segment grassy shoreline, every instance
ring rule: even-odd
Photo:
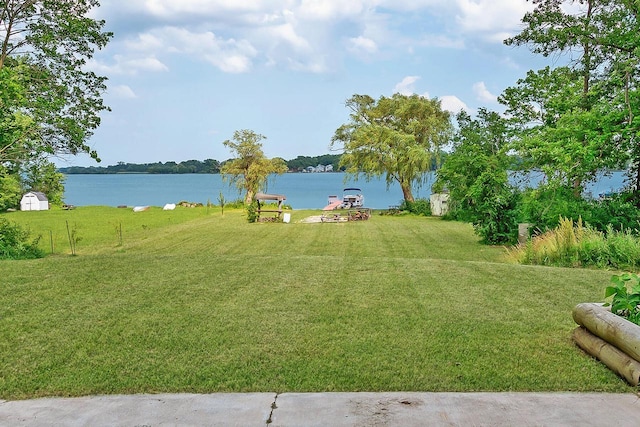
[[[42,247],[47,249],[49,230],[54,237],[55,255],[37,261],[0,261],[3,285],[0,292],[0,399],[97,394],[174,392],[323,391],[632,391],[621,379],[573,346],[571,308],[579,302],[600,301],[611,272],[506,264],[503,248],[480,246],[470,226],[434,218],[374,216],[370,221],[338,224],[300,224],[295,222],[317,211],[292,211],[292,224],[247,224],[242,212],[201,208],[164,212],[159,209],[138,213],[99,206],[73,210],[2,214],[43,236]],[[70,256],[65,234],[67,220],[78,232],[77,256]],[[122,245],[115,229],[122,225]]]

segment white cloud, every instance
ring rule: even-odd
[[[413,11],[420,10],[426,8],[436,8],[438,9],[452,5],[452,2],[449,0],[379,0],[375,2],[384,8],[405,11]]]
[[[178,54],[190,56],[197,60],[203,60],[228,73],[241,73],[249,71],[252,67],[253,59],[257,54],[257,50],[246,40],[225,39],[218,37],[211,31],[195,32],[182,28],[170,26],[154,29],[146,33],[136,35],[133,39],[124,41],[126,54],[113,56],[113,65],[98,63],[94,61],[90,64],[90,68],[107,74],[136,74],[140,72],[153,72],[168,71],[169,69],[156,55],[166,56],[170,54]]]
[[[330,55],[317,35],[310,34],[310,38],[304,37],[304,26],[299,24],[296,18],[288,13],[285,17],[287,22],[272,26],[268,26],[254,30],[251,39],[255,40],[257,53],[267,58],[265,64],[270,67],[283,66],[294,70],[315,73],[324,73],[332,68],[328,65]]]
[[[120,61],[121,57],[117,56],[118,61],[125,65],[125,67],[135,72],[138,71],[150,71],[157,72],[168,71],[168,67],[162,62],[156,58],[152,56],[141,58],[137,58]]]
[[[378,47],[375,41],[366,37],[361,36],[349,39],[349,44],[348,48],[351,52],[355,53],[359,53],[372,54],[378,52]]]
[[[407,76],[400,82],[394,87],[393,92],[398,93],[409,96],[415,93],[415,84],[420,78],[420,76]]]
[[[112,15],[121,24],[116,33],[126,51],[122,54],[127,58],[160,58],[168,61],[167,55],[182,53],[205,60],[223,71],[233,73],[247,72],[257,63],[273,66],[287,66],[293,69],[320,72],[336,70],[345,56],[350,54],[363,61],[396,59],[402,55],[418,55],[426,48],[464,49],[469,37],[496,44],[518,29],[523,14],[533,6],[524,0],[179,0],[108,0],[101,6],[98,15],[109,23]],[[175,33],[188,35],[173,41],[167,34],[171,27]],[[415,25],[423,17],[425,25]],[[123,69],[115,72],[127,73],[123,64]]]
[[[128,57],[121,55],[115,55],[113,58],[112,64],[108,64],[94,60],[88,61],[87,66],[90,69],[101,74],[114,75],[134,75],[140,72],[165,72],[169,70],[165,64],[153,56],[136,56]]]
[[[363,12],[367,4],[373,3],[372,1],[364,0],[301,0],[299,7],[299,11],[302,18],[317,21],[327,21],[334,20],[338,18],[358,16]]]
[[[500,62],[506,67],[512,69],[516,69],[516,70],[521,68],[513,59],[509,57],[504,57]]]
[[[163,48],[163,42],[160,38],[148,33],[143,34],[138,34],[138,38],[131,40],[126,40],[125,45],[128,49],[138,51],[151,51],[158,50]]]
[[[418,40],[416,44],[421,46],[434,47],[449,49],[463,49],[465,46],[464,40],[457,36],[452,38],[452,37],[445,35],[427,35]]]
[[[487,103],[497,103],[497,96],[491,93],[487,88],[485,82],[478,82],[473,85],[473,91],[479,101]]]
[[[161,38],[165,47],[169,52],[189,55],[198,59],[203,59],[223,71],[230,73],[241,73],[249,71],[252,65],[252,58],[256,56],[257,51],[248,40],[223,39],[219,38],[212,32],[193,32],[183,28],[173,27],[167,27],[158,31],[156,36]]]
[[[146,1],[131,2],[133,7],[140,9],[152,15],[164,18],[168,18],[187,15],[212,16],[230,13],[243,13],[258,12],[283,3],[280,1],[250,1],[246,0],[242,1],[232,0],[182,0],[178,1],[172,0],[144,0]],[[126,4],[130,1],[122,1]]]
[[[325,57],[319,56],[314,58],[310,58],[303,61],[299,61],[293,58],[288,58],[287,64],[288,63],[290,68],[297,71],[304,71],[313,73],[318,74],[325,73],[329,69]]]
[[[275,40],[275,44],[279,44],[279,42],[283,42],[294,48],[295,50],[302,51],[309,51],[311,47],[308,41],[303,37],[296,33],[296,29],[292,23],[286,23],[278,26],[270,27],[264,31]]]
[[[489,39],[496,41],[500,41],[509,36],[519,28],[521,20],[525,13],[533,9],[534,5],[524,0],[455,0],[458,10],[456,21],[462,30],[466,32],[477,33],[485,33]]]
[[[443,96],[439,98],[441,102],[442,109],[451,113],[456,114],[461,111],[464,110],[468,112],[470,111],[469,107],[461,100],[457,97],[452,95],[446,95],[448,96]]]
[[[125,85],[118,85],[109,89],[109,92],[115,96],[115,97],[123,99],[134,99],[138,97],[135,93],[129,86]]]

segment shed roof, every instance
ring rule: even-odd
[[[255,195],[255,199],[260,200],[274,200],[281,201],[286,200],[286,196],[283,195],[273,194],[258,193]]]
[[[40,192],[32,191],[27,193],[23,196],[34,195],[35,195],[39,201],[48,201],[48,200],[47,196],[44,193]]]

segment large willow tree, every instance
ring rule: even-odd
[[[268,159],[262,150],[262,145],[261,141],[267,137],[250,130],[235,131],[232,140],[226,140],[223,143],[236,157],[226,162],[221,166],[220,171],[224,179],[237,187],[239,191],[245,191],[245,202],[248,206],[252,201],[256,193],[265,189],[269,175],[274,174],[282,174],[288,170],[287,166],[284,160],[280,158]]]
[[[431,170],[437,159],[440,148],[450,140],[452,129],[450,114],[442,109],[439,100],[415,95],[409,96],[396,94],[391,97],[382,97],[377,101],[366,95],[353,95],[345,104],[351,111],[349,123],[344,124],[336,130],[331,142],[331,148],[344,150],[340,165],[346,167],[347,173],[356,178],[362,173],[367,179],[384,176],[388,185],[396,181],[402,189],[404,200],[414,202],[413,187],[422,185],[427,180],[427,172]]]

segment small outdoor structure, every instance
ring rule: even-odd
[[[337,209],[341,206],[342,202],[336,195],[329,195],[327,204],[323,209],[323,211],[329,211]]]
[[[255,195],[255,199],[257,202],[257,207],[258,221],[272,221],[279,220],[283,212],[283,203],[286,198],[284,195],[270,194],[259,193]],[[277,202],[277,209],[265,209],[266,206],[264,206],[265,202],[269,202],[273,201]],[[266,218],[261,216],[264,213],[275,213],[274,217]]]
[[[441,216],[445,215],[448,211],[449,193],[435,193],[430,195],[430,200],[431,212],[433,216]]]
[[[532,224],[526,223],[519,223],[518,226],[518,243],[521,244],[526,244],[530,237],[531,233],[530,234],[530,229],[532,226]]]
[[[25,194],[23,196],[20,203],[20,209],[23,211],[34,211],[49,210],[49,202],[47,197],[44,193],[32,191]]]

